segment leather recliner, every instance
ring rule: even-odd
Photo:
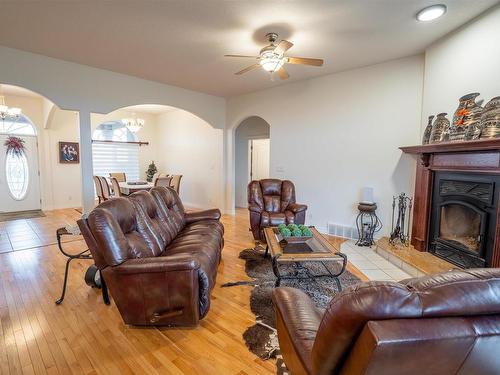
[[[399,375],[500,374],[500,357],[497,352],[500,347],[500,269],[470,269],[460,270],[397,282],[368,282],[347,288],[333,299],[325,311],[316,308],[307,295],[298,289],[286,288],[276,288],[273,293],[279,342],[284,361],[293,375],[322,375],[331,374],[354,375]]]
[[[250,224],[252,233],[255,240],[264,242],[265,238],[263,228],[271,226],[277,226],[282,223],[287,224],[293,223],[298,224],[304,224],[307,207],[306,205],[296,203],[295,190],[294,184],[290,180],[268,179],[250,181],[248,188],[248,209],[250,213]]]
[[[93,257],[96,265],[100,270],[125,323],[133,325],[193,326],[208,313],[210,302],[210,293],[214,286],[223,246],[223,227],[220,221],[220,211],[216,209],[186,213],[177,193],[172,188],[156,187],[149,192],[136,192],[127,198],[117,198],[104,202],[98,206],[84,219],[77,221]]]

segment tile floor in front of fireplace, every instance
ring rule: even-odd
[[[407,278],[411,278],[412,276],[397,266],[382,257],[375,252],[375,245],[371,247],[373,248],[356,246],[354,240],[348,240],[341,244],[341,252],[347,255],[349,262],[365,275],[371,280],[380,280],[399,281]]]

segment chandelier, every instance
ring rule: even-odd
[[[3,122],[7,119],[11,119],[13,122],[17,121],[20,117],[22,112],[21,108],[12,107],[8,107],[5,103],[5,98],[4,96],[0,96],[0,118]]]
[[[124,118],[120,121],[133,133],[136,133],[143,128],[145,124],[145,120],[144,119],[136,118]]]

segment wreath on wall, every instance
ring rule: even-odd
[[[9,136],[6,140],[4,144],[5,145],[7,149],[7,153],[12,152],[15,156],[20,157],[21,157],[25,149],[24,140],[18,137],[13,136]]]

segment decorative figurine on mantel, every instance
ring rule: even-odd
[[[357,246],[364,246],[371,247],[374,243],[374,233],[379,231],[382,227],[382,225],[376,214],[377,205],[373,200],[373,189],[369,187],[364,187],[362,193],[362,201],[358,205],[359,214],[357,215],[356,222],[358,233],[358,239],[356,243]]]
[[[409,246],[409,239],[410,221],[406,219],[409,218],[412,210],[413,198],[408,197],[405,193],[402,193],[398,196],[394,196],[393,199],[392,210],[392,224],[390,237],[389,242],[394,245],[397,242],[399,242],[405,246]],[[397,203],[397,219],[395,223],[396,207],[396,201]]]

